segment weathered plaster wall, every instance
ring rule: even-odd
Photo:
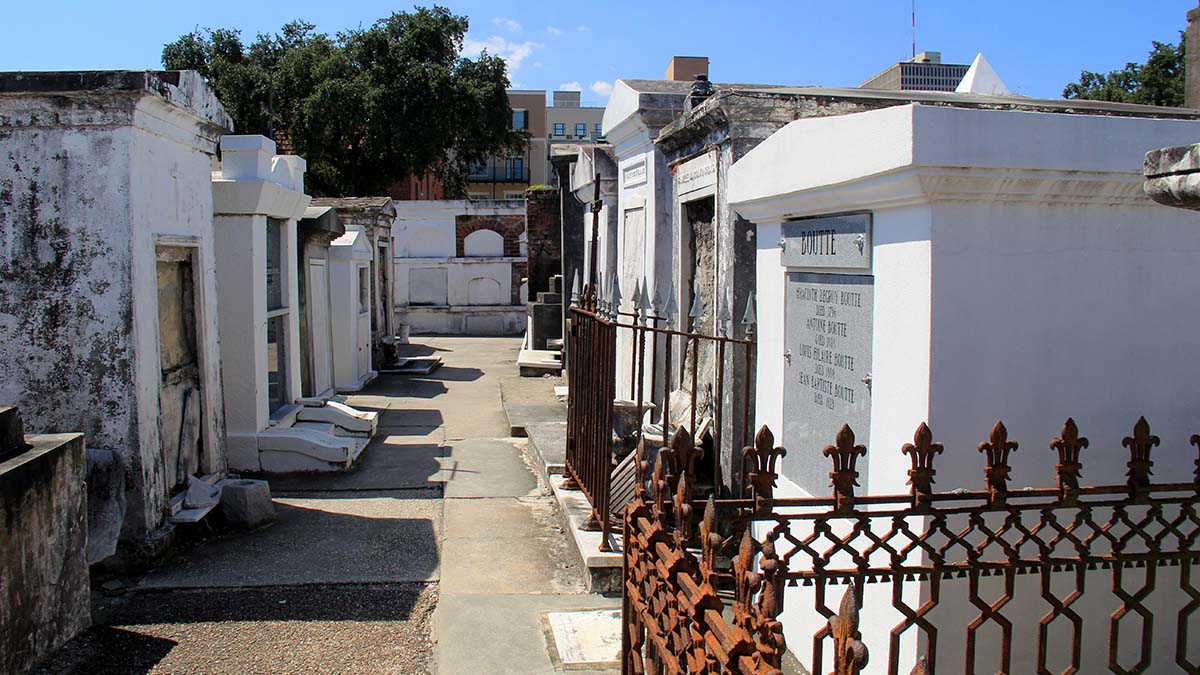
[[[216,280],[210,155],[198,150],[191,135],[162,121],[167,109],[154,98],[143,99],[135,113],[136,128],[131,139],[130,214],[133,225],[132,247],[133,329],[138,418],[147,422],[138,426],[139,463],[147,497],[145,527],[154,528],[162,524],[170,488],[174,484],[176,467],[164,465],[158,421],[160,368],[158,327],[156,246],[182,246],[191,250],[196,299],[196,332],[203,414],[202,419],[203,461],[199,464],[205,473],[220,473],[226,470],[225,441],[216,302]]]
[[[79,433],[25,437],[32,449],[0,464],[0,503],[4,507],[0,525],[0,624],[0,672],[11,675],[28,672],[39,661],[90,625],[90,589],[86,553],[87,528],[83,437]]]
[[[160,243],[196,249],[204,400],[205,457],[214,471],[223,468],[221,402],[215,342],[216,317],[200,303],[212,297],[211,198],[207,186],[215,136],[230,123],[219,103],[195,73],[116,73],[38,74],[16,78],[0,103],[0,276],[7,282],[0,287],[0,400],[20,404],[31,432],[84,431],[87,447],[113,451],[124,466],[127,506],[121,537],[138,540],[163,523],[168,486],[158,435],[160,359],[158,349],[156,246]]]
[[[131,263],[130,178],[132,158],[128,150],[135,132],[128,125],[134,104],[132,100],[94,101],[91,109],[39,99],[6,99],[0,133],[0,277],[6,281],[0,285],[0,400],[21,406],[28,430],[36,434],[83,430],[90,447],[111,449],[122,458],[128,488],[128,515],[124,528],[129,536],[139,536],[155,523],[145,496],[134,382],[134,350]],[[44,127],[42,120],[74,116],[105,126]]]

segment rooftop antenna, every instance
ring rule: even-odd
[[[916,41],[915,4],[916,0],[911,0],[911,19],[912,41],[912,57],[915,61],[916,51]]]

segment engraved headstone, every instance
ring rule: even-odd
[[[784,460],[784,472],[811,494],[825,494],[828,489],[829,462],[820,452],[832,442],[841,426],[848,423],[860,438],[867,439],[870,427],[871,370],[874,279],[870,274],[870,220],[867,214],[798,220],[783,224],[783,259],[788,267],[785,290],[785,365],[783,442],[789,451]],[[866,464],[859,464],[860,484],[866,484]],[[862,252],[856,244],[860,241],[866,242]]]

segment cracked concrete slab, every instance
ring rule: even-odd
[[[537,482],[524,461],[522,450],[507,440],[473,438],[466,440],[448,442],[447,452],[442,462],[446,498],[519,497],[528,495],[537,488]]]

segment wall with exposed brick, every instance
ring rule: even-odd
[[[464,241],[467,236],[479,230],[491,230],[500,234],[504,240],[504,256],[520,256],[520,238],[525,229],[525,215],[515,215],[463,214],[455,216],[456,236],[456,255],[460,257],[465,256]]]
[[[561,273],[562,250],[561,245],[561,219],[559,194],[557,190],[539,190],[529,192],[527,198],[527,251],[529,270],[529,297],[534,300],[536,293],[548,291],[550,278]]]
[[[395,248],[395,310],[398,321],[408,324],[413,334],[520,334],[525,324],[521,289],[528,267],[525,252],[525,203],[518,200],[445,200],[441,201],[395,201],[397,216],[393,224]]]

